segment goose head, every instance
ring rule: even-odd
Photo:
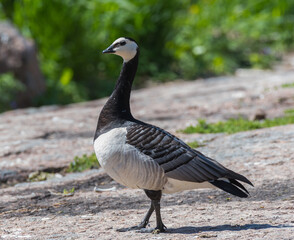
[[[134,40],[130,38],[122,37],[117,39],[109,46],[109,47],[102,52],[103,53],[110,53],[118,55],[122,57],[125,63],[126,62],[127,62],[133,58],[134,58],[137,53],[138,49],[138,46]]]

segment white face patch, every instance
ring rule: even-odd
[[[133,58],[134,58],[137,52],[138,45],[133,41],[130,40],[123,37],[122,37],[120,38],[119,38],[112,43],[113,46],[121,42],[125,42],[125,45],[119,45],[112,49],[116,52],[112,53],[120,56],[123,58],[124,62],[127,62]]]

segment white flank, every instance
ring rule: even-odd
[[[126,128],[115,128],[106,133],[103,134],[96,139],[94,143],[94,147],[97,158],[102,167],[113,179],[122,184],[131,188],[137,188],[153,190],[161,190],[166,182],[167,181],[162,168],[153,160],[148,156],[139,152],[136,148],[126,143],[126,136],[127,132]]]
[[[165,184],[163,189],[163,193],[174,193],[179,191],[195,189],[210,188],[216,188],[216,187],[208,182],[197,183],[195,182],[182,181],[175,179],[171,178],[167,178],[167,183]]]

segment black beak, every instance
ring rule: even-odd
[[[113,46],[112,45],[110,46],[106,49],[101,52],[103,53],[115,53],[114,49],[113,51]]]

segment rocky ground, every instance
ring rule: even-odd
[[[56,106],[33,108],[8,112],[0,114],[0,239],[203,239],[294,239],[294,125],[289,125],[238,133],[230,135],[224,134],[183,134],[176,131],[188,125],[197,123],[197,118],[204,118],[212,122],[242,115],[252,120],[261,116],[271,118],[283,115],[285,109],[294,108],[294,88],[281,88],[282,84],[294,82],[294,56],[288,56],[281,65],[270,71],[252,70],[238,70],[236,75],[188,82],[180,81],[134,91],[132,95],[132,107],[134,116],[166,129],[177,135],[186,141],[196,141],[205,142],[205,146],[197,149],[218,160],[228,167],[245,175],[254,183],[255,188],[248,186],[251,198],[241,199],[217,190],[194,190],[163,196],[162,205],[163,220],[168,229],[166,233],[156,234],[137,232],[117,232],[118,229],[138,224],[148,208],[149,201],[142,191],[129,189],[115,183],[101,170],[92,170],[81,173],[59,174],[76,156],[93,153],[92,138],[96,126],[97,116],[106,99],[60,107]],[[40,182],[26,182],[28,174],[38,170],[57,173],[55,178]],[[95,186],[102,187],[116,187],[116,191],[98,192],[93,191]],[[62,194],[64,189],[68,189],[75,188],[74,194],[69,196]],[[150,228],[155,226],[154,215],[150,223]]]

